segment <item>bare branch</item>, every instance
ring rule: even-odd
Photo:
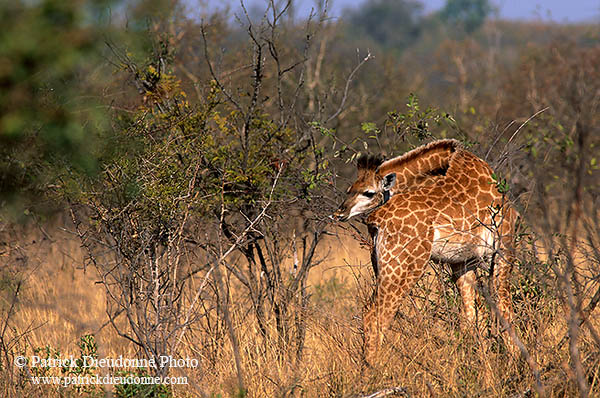
[[[209,69],[210,74],[219,89],[226,97],[229,101],[238,111],[243,112],[243,110],[240,105],[226,89],[223,85],[220,80],[217,76],[213,68],[212,63],[210,60],[208,49],[208,42],[207,38],[204,23],[200,27],[203,40],[204,48],[205,60]]]
[[[541,381],[540,373],[538,365],[529,353],[527,349],[516,333],[510,322],[502,315],[495,302],[492,298],[488,289],[484,284],[480,283],[478,285],[479,291],[483,293],[484,298],[496,317],[501,323],[503,328],[508,334],[511,340],[519,350],[521,354],[527,363],[535,379],[535,389],[540,397],[545,397],[545,389]]]
[[[349,90],[350,85],[355,75],[362,66],[368,61],[373,58],[369,50],[368,55],[363,58],[351,72],[347,78],[342,99],[337,111],[328,118],[327,118],[325,123],[327,123],[338,116],[343,110],[348,96]]]

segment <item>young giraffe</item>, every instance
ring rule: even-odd
[[[476,265],[483,257],[495,254],[496,262],[493,277],[500,312],[509,322],[512,318],[512,303],[509,288],[509,278],[512,268],[511,250],[518,213],[507,205],[503,196],[498,191],[492,177],[492,170],[486,162],[466,150],[455,140],[440,140],[420,147],[396,158],[383,162],[377,158],[360,158],[358,164],[358,178],[347,191],[348,196],[334,216],[343,221],[355,215],[369,213],[366,222],[374,243],[372,260],[377,280],[377,285],[372,301],[363,314],[366,360],[373,359],[386,329],[396,313],[403,293],[407,292],[423,274],[430,259],[449,264],[462,298],[465,317],[470,325],[475,321]]]

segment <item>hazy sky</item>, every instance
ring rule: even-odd
[[[542,20],[560,22],[578,22],[582,21],[595,22],[600,22],[600,0],[491,0],[499,9],[501,18],[516,19]],[[350,7],[354,7],[364,1],[360,0],[330,0],[332,5],[330,14],[333,16],[339,16],[343,8]],[[445,4],[446,0],[420,0],[425,5],[427,13],[441,8]],[[296,0],[299,9],[303,9],[307,14],[315,0]],[[264,4],[266,0],[257,0],[251,1],[245,0],[246,3]],[[239,4],[239,0],[230,0],[232,5]],[[209,0],[210,3],[217,0]]]

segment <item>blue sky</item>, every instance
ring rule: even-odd
[[[559,22],[579,22],[583,21],[600,23],[600,0],[492,0],[498,9],[500,17],[506,19],[539,20]],[[354,7],[362,2],[361,0],[331,0],[331,16],[340,16],[341,10],[348,7]],[[426,13],[439,9],[445,4],[446,0],[420,0],[426,6]],[[307,15],[311,7],[315,4],[314,0],[295,0],[300,13]],[[211,6],[219,4],[229,3],[234,11],[239,6],[239,0],[204,0]],[[245,0],[245,4],[265,4],[267,0]]]

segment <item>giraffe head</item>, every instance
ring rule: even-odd
[[[376,208],[385,202],[390,190],[395,185],[396,173],[390,173],[386,175],[380,175],[379,171],[379,167],[383,162],[382,157],[364,156],[359,158],[357,163],[358,171],[357,180],[347,189],[347,197],[338,210],[335,212],[334,217],[341,221],[345,221],[354,216],[368,212]]]

